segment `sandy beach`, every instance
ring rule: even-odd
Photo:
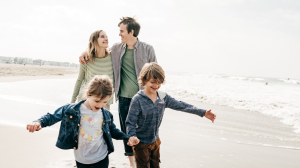
[[[267,116],[257,112],[235,109],[225,106],[221,106],[202,103],[195,101],[183,100],[203,109],[210,109],[218,115],[215,123],[211,123],[209,120],[193,115],[168,109],[165,112],[163,121],[160,128],[161,148],[161,168],[200,168],[204,167],[213,168],[217,167],[232,168],[248,168],[252,167],[277,168],[286,167],[293,168],[299,167],[300,163],[300,135],[294,132],[292,126],[285,125],[277,118]],[[27,102],[17,102],[15,108],[12,101],[0,98],[2,110],[1,109],[2,120],[0,127],[1,134],[0,139],[0,148],[1,152],[0,167],[11,168],[69,168],[74,167],[75,163],[73,154],[73,150],[62,150],[55,147],[58,134],[58,128],[45,128],[40,131],[33,133],[29,133],[26,129],[24,123],[16,124],[8,121],[15,115],[15,119],[23,118],[27,123],[37,118],[28,119],[26,113],[30,113]],[[21,73],[23,67],[16,65],[11,66],[0,63],[0,83],[13,82],[27,80],[76,78],[77,69],[70,70],[66,68],[44,67],[45,73],[51,71],[50,75],[45,75],[39,67],[33,66],[27,69],[25,74]],[[128,167],[128,160],[123,156],[124,151],[122,142],[114,140],[115,152],[110,155],[110,167],[123,168]],[[114,117],[115,123],[119,129],[119,123],[117,109],[117,103],[114,103],[111,108]],[[3,74],[2,69],[19,69],[14,73],[7,70]]]
[[[79,71],[78,68],[73,67],[69,67],[49,66],[30,65],[12,64],[0,64],[0,82],[7,82],[22,81],[26,80],[43,79],[48,79],[50,78],[55,79],[72,78],[76,78]]]

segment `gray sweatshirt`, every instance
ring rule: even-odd
[[[156,141],[159,136],[159,128],[161,124],[165,108],[170,108],[175,110],[187,112],[193,114],[199,115],[199,116],[203,117],[206,111],[206,110],[196,108],[194,106],[181,101],[176,100],[164,92],[158,91],[158,98],[155,103],[146,95],[145,95],[143,91],[140,91],[132,98],[128,114],[126,121],[126,128],[128,136],[135,136],[139,138],[141,143],[150,144]]]
[[[134,47],[134,60],[137,79],[139,75],[141,70],[145,63],[156,62],[157,62],[156,56],[154,50],[152,46],[144,42],[142,42],[138,39],[137,38],[137,42]],[[116,102],[118,100],[121,78],[121,76],[122,58],[126,50],[126,43],[117,43],[112,46],[111,51],[112,60],[113,64],[114,76],[114,88]],[[138,88],[142,90],[142,87]]]

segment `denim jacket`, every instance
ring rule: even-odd
[[[50,126],[60,121],[61,121],[61,124],[59,132],[58,139],[56,145],[58,148],[65,149],[77,149],[78,147],[79,130],[81,118],[80,113],[80,105],[86,100],[83,100],[78,103],[74,103],[65,105],[59,108],[52,114],[48,113],[39,119],[35,121],[40,123],[41,127],[45,127]],[[114,148],[112,138],[119,140],[121,139],[128,140],[129,136],[118,130],[113,122],[113,115],[106,109],[102,108],[103,116],[103,137],[107,145],[108,149],[108,153],[114,152]]]

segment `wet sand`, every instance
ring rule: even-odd
[[[212,124],[209,120],[193,115],[168,109],[165,112],[163,122],[160,128],[161,148],[161,167],[168,168],[174,168],[223,167],[227,168],[234,167],[240,168],[241,167],[268,167],[272,168],[289,167],[298,167],[300,163],[299,157],[300,151],[299,136],[293,132],[291,128],[282,124],[279,120],[273,119],[266,120],[265,116],[258,114],[255,115],[250,112],[237,110],[228,107],[214,106],[195,102],[187,101],[199,107],[209,108],[210,106],[217,115],[217,120]],[[0,150],[6,152],[1,152],[1,167],[38,167],[44,168],[55,167],[70,168],[75,165],[74,158],[72,150],[64,150],[58,149],[55,145],[58,133],[58,129],[46,128],[36,133],[28,133],[24,126],[18,126],[6,125],[0,124],[1,140]],[[124,155],[123,145],[121,141],[114,140],[115,152],[110,155],[110,167],[124,168],[129,166],[128,161]],[[118,115],[116,111],[117,106],[114,104],[111,111],[114,113],[115,124],[119,127]],[[266,123],[260,123],[263,119]],[[243,115],[237,115],[243,112]]]
[[[261,114],[257,112],[239,110],[224,106],[206,104],[194,101],[185,101],[201,108],[206,109],[210,109],[218,115],[215,123],[211,123],[209,120],[193,115],[168,109],[166,109],[160,130],[161,146],[161,168],[191,168],[206,167],[210,168],[221,167],[229,168],[234,167],[240,168],[261,167],[273,168],[286,167],[293,168],[299,167],[300,163],[300,135],[293,132],[292,126],[288,126],[281,123],[279,119]],[[1,135],[0,138],[0,146],[1,154],[0,167],[15,168],[19,167],[30,168],[34,167],[41,168],[69,168],[74,167],[75,163],[73,154],[73,150],[62,150],[55,147],[58,134],[58,129],[52,128],[45,128],[39,132],[29,133],[26,129],[25,125],[11,125],[10,123],[2,124],[0,126]],[[110,155],[110,167],[124,168],[129,167],[128,160],[124,155],[123,142],[114,140],[115,152]],[[39,77],[39,76],[8,76],[0,78],[0,82],[10,82],[23,80],[42,79],[48,78],[48,76]],[[114,103],[111,108],[116,126],[120,129],[117,110],[117,103]],[[2,106],[1,114],[5,117],[5,113],[11,106]],[[69,76],[65,74],[57,76],[53,75],[50,78],[61,78]],[[1,103],[10,104],[10,100],[3,100]],[[18,106],[31,106],[24,103],[19,103]],[[72,74],[75,79],[77,74]]]

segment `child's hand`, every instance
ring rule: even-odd
[[[132,146],[137,145],[140,141],[137,137],[131,136],[133,137],[130,137],[127,144],[128,146]]]
[[[215,114],[211,112],[211,109],[206,111],[204,116],[210,120],[214,123],[215,118],[216,120],[216,115]]]
[[[28,131],[33,133],[35,131],[43,129],[42,128],[40,124],[41,123],[35,122],[30,123],[32,124],[27,124],[27,130],[30,130]]]

